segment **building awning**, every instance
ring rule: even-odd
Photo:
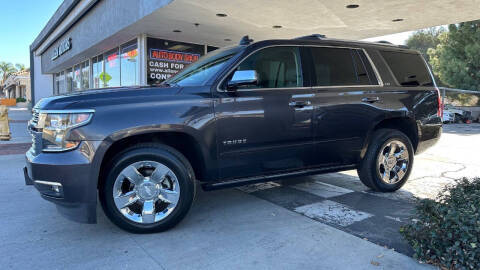
[[[235,43],[243,36],[247,34],[256,40],[278,38],[290,38],[314,33],[323,34],[330,38],[361,39],[441,25],[473,20],[480,18],[480,0],[459,0],[455,1],[447,0],[399,0],[395,1],[375,0],[344,1],[278,0],[235,1],[231,0],[175,0],[141,20],[141,26],[145,32],[154,35],[176,40],[200,42],[220,46]]]
[[[330,38],[349,39],[361,39],[429,27],[478,19],[480,15],[480,0],[399,0],[395,1],[373,0],[338,1],[316,0],[250,0],[246,1],[234,0],[156,0],[136,2],[129,7],[126,0],[65,0],[30,47],[35,56],[42,56],[42,73],[54,73],[131,40],[141,34],[171,40],[221,47],[238,43],[244,35],[248,35],[256,41],[266,39],[291,38],[313,34],[323,34]],[[54,58],[55,49],[71,38],[73,45],[62,57]]]
[[[145,7],[140,7],[141,11],[136,22],[124,30],[129,33],[144,33],[169,39],[222,46],[237,42],[243,36],[248,34],[256,40],[278,38],[289,38],[316,33],[325,35],[332,38],[361,39],[448,24],[480,19],[480,0],[399,0],[395,1],[375,0],[334,1],[324,0],[250,0],[246,1],[232,0],[154,0]],[[43,45],[47,47],[62,34],[61,28],[68,29],[69,19],[72,23],[100,0],[65,0],[32,44],[31,51],[35,50]]]

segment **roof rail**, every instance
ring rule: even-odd
[[[320,34],[313,34],[311,35],[303,36],[295,38],[293,39],[298,40],[318,40],[325,39],[326,37],[326,35]]]
[[[372,42],[366,41],[357,41],[342,39],[334,39],[328,38],[324,35],[320,34],[314,34],[310,35],[304,36],[294,38],[294,40],[311,40],[315,41],[322,40],[336,41],[341,42],[354,42],[370,44],[375,44],[384,46],[395,47],[405,49],[410,49],[408,46],[404,45],[397,45],[385,40],[376,41]]]
[[[239,43],[239,45],[249,45],[252,41],[253,43],[253,39],[250,39],[248,35],[247,35],[243,37],[242,38]]]
[[[375,43],[385,45],[387,45],[400,48],[407,49],[411,49],[408,46],[404,45],[400,45],[394,44],[388,41],[382,40],[380,41],[373,42]]]

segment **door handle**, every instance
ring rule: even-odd
[[[362,98],[362,102],[371,103],[372,103],[380,101],[380,98],[378,97],[364,97],[366,98]]]
[[[289,104],[290,107],[299,108],[300,108],[311,105],[311,101],[291,101]]]

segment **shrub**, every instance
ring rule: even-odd
[[[22,97],[18,97],[20,98],[16,98],[16,101],[17,103],[22,102],[26,102],[26,99]]]
[[[436,200],[426,199],[420,201],[416,207],[415,216],[412,223],[402,227],[400,230],[414,250],[414,257],[432,264],[448,269],[480,269],[480,178],[469,180],[465,178],[457,180],[455,184],[447,187],[439,194]]]

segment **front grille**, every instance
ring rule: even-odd
[[[38,110],[34,109],[33,108],[32,118],[29,124],[28,125],[28,130],[29,132],[32,137],[32,145],[31,150],[34,155],[35,155],[39,154],[42,150],[42,132],[39,132],[40,129],[38,129],[39,115],[40,114]]]
[[[38,132],[33,130],[30,130],[30,133],[32,137],[32,145],[31,149],[34,155],[41,153],[42,149],[42,132]]]
[[[34,126],[36,127],[38,123],[39,119],[39,111],[35,109],[33,109],[33,112],[31,122],[33,125]]]

